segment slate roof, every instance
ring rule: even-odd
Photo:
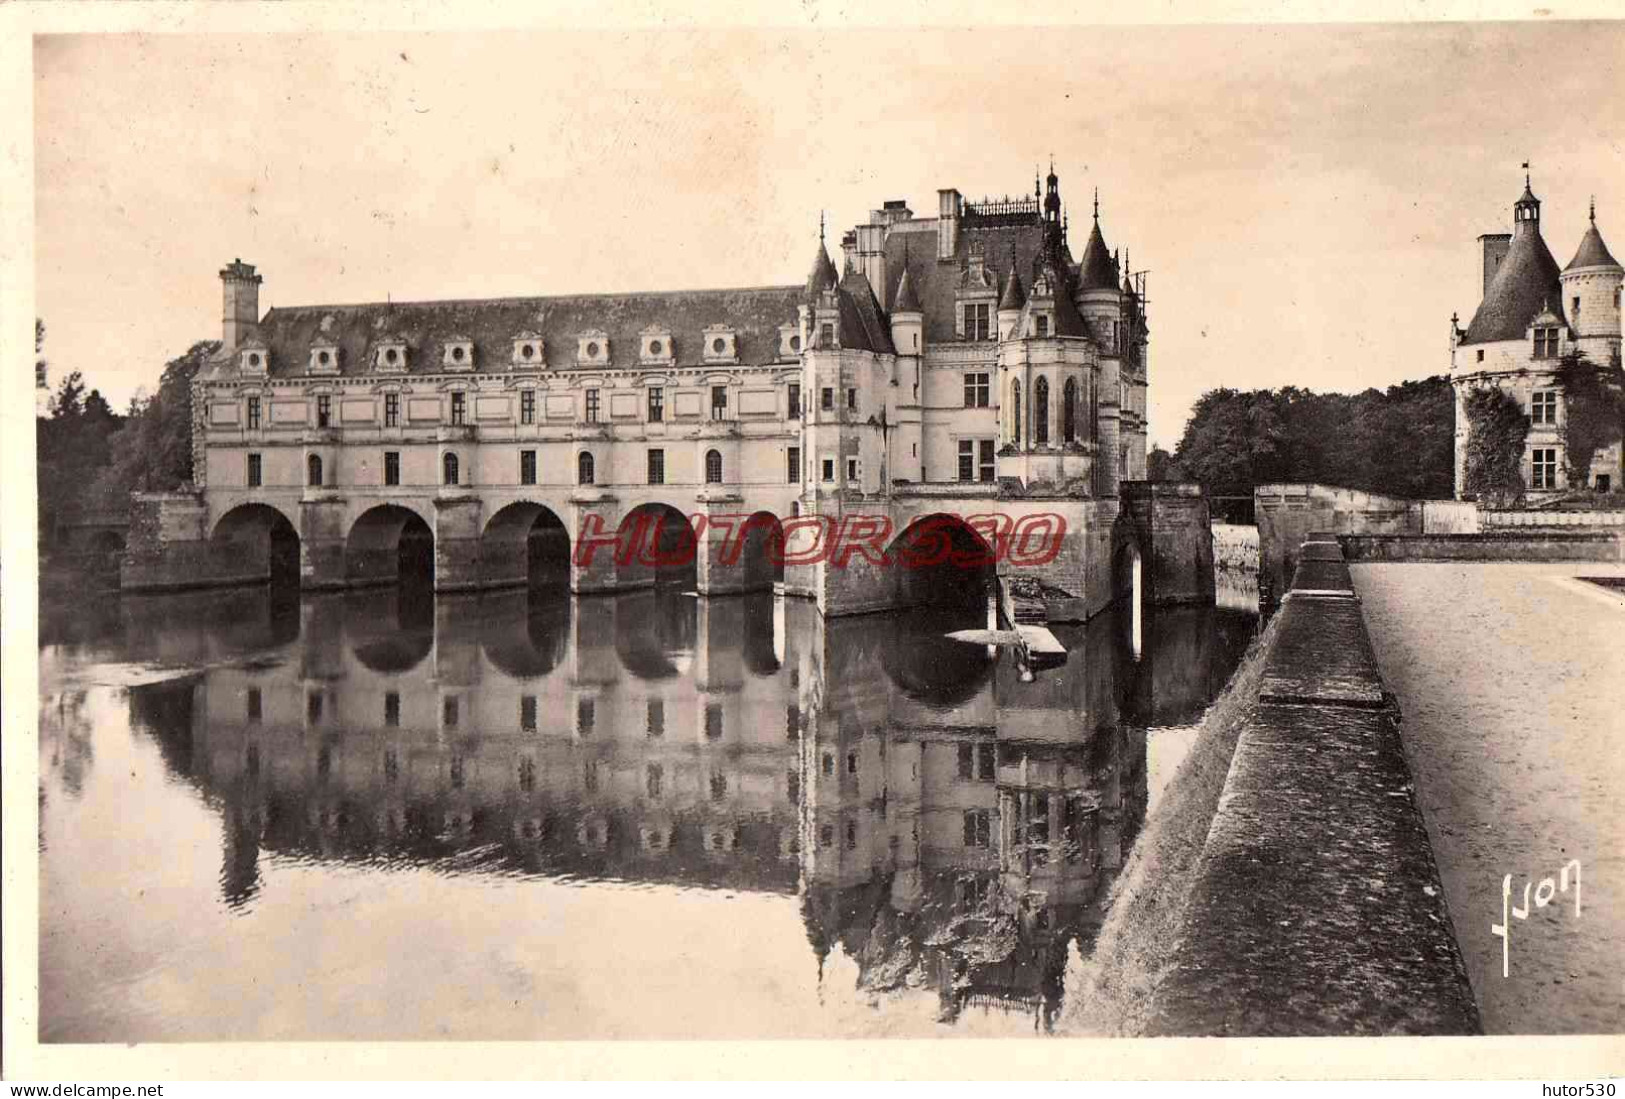
[[[1119,282],[1116,267],[1104,240],[1097,219],[1093,224],[1079,264],[1079,286],[1082,291],[1107,289],[1118,290]]]
[[[1014,310],[1021,310],[1026,305],[1026,295],[1018,271],[1012,269],[1006,279],[1004,290],[998,305],[999,311]]]
[[[921,306],[918,297],[914,290],[913,285],[909,272],[905,266],[901,276],[893,299],[891,312],[896,313],[921,313]]]
[[[867,277],[854,271],[848,274],[839,285],[840,321],[840,339],[843,347],[888,354],[895,353],[891,338],[889,321],[884,315]]]
[[[514,339],[524,334],[543,336],[546,368],[575,369],[579,334],[595,329],[608,334],[612,370],[639,367],[642,330],[654,324],[672,332],[675,368],[704,366],[704,328],[719,323],[734,328],[739,364],[758,365],[779,362],[779,326],[796,323],[804,292],[801,286],[717,290],[344,305],[322,305],[272,308],[261,321],[259,335],[270,349],[269,374],[273,377],[305,372],[312,343],[324,335],[340,349],[340,376],[372,375],[370,350],[388,334],[404,339],[408,347],[408,373],[440,372],[444,345],[459,336],[475,344],[474,369],[484,371],[510,369]],[[231,376],[234,355],[219,356],[207,377]]]
[[[1608,266],[1620,267],[1618,261],[1612,256],[1593,220],[1582,239],[1575,255],[1564,271],[1580,268]]]
[[[1559,319],[1563,320],[1560,270],[1538,230],[1532,227],[1516,234],[1462,340],[1463,345],[1525,338],[1530,322],[1548,306]]]
[[[938,261],[936,253],[936,219],[916,221],[914,229],[888,232],[885,247],[888,281],[896,276],[901,285],[901,273],[906,270],[910,286],[918,298],[924,318],[924,335],[928,343],[955,343],[957,290],[973,242],[981,242],[988,270],[999,280],[1007,277],[1012,268],[1021,273],[1024,283],[1029,282],[1044,258],[1044,227],[1037,217],[1024,224],[977,225],[973,220],[961,224],[957,249],[953,261]],[[1056,335],[1088,336],[1088,329],[1072,301],[1072,272],[1069,266],[1051,276],[1056,286]],[[916,232],[928,247],[908,246]]]

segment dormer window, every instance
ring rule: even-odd
[[[1534,357],[1538,359],[1555,358],[1559,356],[1559,328],[1555,326],[1535,326],[1534,331]]]
[[[963,338],[967,340],[988,340],[991,335],[991,320],[992,302],[965,302],[961,308]]]
[[[1034,319],[1034,333],[1038,338],[1047,337],[1050,333],[1050,317],[1046,314],[1038,314]]]
[[[669,330],[659,326],[649,326],[640,335],[640,363],[644,365],[669,365],[673,362],[674,352],[673,342]]]
[[[378,340],[374,353],[374,366],[377,371],[388,373],[403,373],[407,367],[407,347],[404,340],[393,338]]]
[[[790,360],[796,358],[801,354],[802,344],[799,326],[791,324],[779,326],[778,335],[778,359],[783,360]]]
[[[737,361],[736,342],[736,334],[732,328],[721,324],[708,326],[702,334],[704,358],[707,363],[732,363]]]
[[[473,368],[474,358],[474,343],[466,337],[454,335],[445,338],[443,352],[443,367],[453,370],[469,370]]]
[[[540,334],[530,330],[524,330],[514,336],[511,361],[514,366],[536,368],[544,365],[544,341]]]
[[[339,366],[339,349],[337,345],[325,338],[321,338],[311,345],[308,370],[309,374],[337,374]]]
[[[590,330],[579,335],[577,360],[580,365],[607,365],[609,361],[609,341],[606,333],[600,330]]]
[[[262,377],[266,375],[269,355],[267,345],[257,338],[252,338],[241,346],[239,354],[240,371],[245,375]]]

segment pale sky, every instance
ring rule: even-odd
[[[831,243],[885,199],[906,198],[918,216],[934,216],[936,189],[955,186],[968,196],[1030,192],[1035,164],[1054,159],[1079,250],[1097,184],[1107,242],[1150,273],[1151,437],[1172,450],[1195,398],[1215,386],[1360,390],[1446,370],[1450,313],[1469,318],[1479,299],[1478,234],[1506,230],[1530,159],[1547,240],[1561,265],[1573,255],[1594,193],[1600,227],[1616,254],[1625,255],[1625,24],[1524,24],[1015,28],[990,30],[699,30],[398,34],[57,36],[35,40],[37,310],[46,322],[53,380],[77,367],[121,409],[137,387],[153,388],[166,360],[220,331],[219,267],[238,256],[262,271],[261,309],[281,305],[800,283],[814,254],[820,208],[829,210]]]

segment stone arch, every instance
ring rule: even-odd
[[[398,588],[348,592],[343,595],[343,627],[347,643],[357,661],[373,672],[386,675],[402,675],[418,667],[431,652],[434,639],[433,597],[425,593]]]
[[[392,583],[403,580],[414,583],[432,582],[435,569],[435,539],[432,525],[417,510],[396,504],[384,504],[369,508],[355,519],[346,538],[344,553],[345,580],[351,584]]]
[[[559,666],[568,648],[571,616],[568,600],[539,598],[527,591],[482,594],[479,605],[481,647],[492,665],[509,677],[519,680],[530,680],[546,676]],[[541,720],[533,713],[533,720]]]
[[[894,601],[897,606],[924,605],[975,611],[985,616],[988,597],[997,591],[996,555],[985,539],[958,516],[935,513],[916,518],[888,545],[885,555],[894,578]]]
[[[494,513],[486,523],[481,535],[479,548],[481,585],[485,587],[510,586],[551,586],[569,583],[571,542],[568,529],[560,516],[550,508],[534,501],[520,500],[506,505]]]
[[[245,581],[268,579],[274,584],[299,585],[301,542],[298,523],[278,506],[262,502],[240,504],[228,510],[214,523],[210,537],[211,553],[220,566],[222,575],[240,576]]]
[[[1137,538],[1131,536],[1122,540],[1115,551],[1113,565],[1113,590],[1115,599],[1126,602],[1124,609],[1125,621],[1130,648],[1137,659],[1143,651],[1145,615],[1148,601],[1148,578],[1146,564]]]
[[[637,506],[626,513],[617,530],[617,585],[623,587],[676,584],[692,588],[697,584],[698,547],[693,526],[683,512],[666,503],[652,502]]]
[[[698,601],[671,592],[645,591],[616,600],[614,619],[614,648],[623,668],[635,678],[650,681],[670,678],[689,673],[698,635]]]
[[[741,590],[748,592],[770,590],[774,584],[784,582],[785,541],[782,523],[772,512],[760,511],[750,515],[744,520],[740,534],[740,563],[742,579]]]

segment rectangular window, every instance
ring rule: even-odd
[[[1048,335],[1048,319],[1047,315],[1040,315],[1035,318],[1035,329],[1037,337],[1044,337]]]
[[[787,417],[791,419],[799,419],[801,416],[800,383],[789,383],[787,393]]]
[[[652,387],[648,390],[647,399],[647,422],[663,422],[663,411],[664,407],[663,388],[659,387]]]
[[[466,395],[461,392],[452,392],[451,397],[451,425],[461,425],[465,423],[466,413]]]
[[[398,692],[391,691],[386,693],[384,701],[385,705],[384,722],[387,727],[400,727],[400,696]]]
[[[446,728],[453,728],[458,726],[460,718],[459,701],[456,696],[448,696],[443,701],[443,723]]]
[[[246,413],[247,427],[252,430],[258,430],[261,425],[261,399],[257,396],[249,396],[246,402]]]
[[[820,326],[820,346],[825,348],[832,347],[835,341],[835,325],[826,323]]]
[[[389,486],[398,486],[400,482],[400,452],[389,451],[384,453],[384,485]]]
[[[860,470],[859,459],[855,458],[847,458],[847,482],[854,483],[860,480]]]
[[[711,419],[716,420],[726,419],[727,411],[727,386],[712,386],[711,391]]]
[[[1536,489],[1557,489],[1557,452],[1555,448],[1534,448],[1532,452],[1532,487]]]
[[[262,693],[260,687],[248,688],[246,700],[246,722],[251,723],[259,723],[262,719]]]
[[[536,450],[522,450],[520,456],[520,481],[522,485],[536,485],[537,479]]]
[[[822,463],[822,480],[825,482],[834,482],[834,472],[835,464],[833,459],[824,459]]]
[[[385,426],[394,427],[399,425],[400,409],[400,395],[395,393],[385,393],[384,420]]]
[[[988,809],[965,811],[963,821],[964,846],[985,848],[991,845],[991,815]]]
[[[1558,395],[1556,391],[1544,391],[1533,393],[1531,401],[1531,419],[1534,424],[1553,425],[1557,424],[1557,405]]]
[[[958,481],[963,482],[970,482],[975,480],[976,473],[975,452],[975,440],[961,439],[958,443]]]
[[[787,483],[799,483],[801,467],[801,451],[799,447],[788,447],[787,452],[786,465]]]
[[[983,372],[969,372],[964,377],[964,407],[988,407],[990,402],[990,374]]]
[[[326,394],[317,396],[317,413],[318,427],[325,428],[331,425],[331,396]]]
[[[1536,327],[1535,332],[1534,358],[1553,358],[1559,355],[1559,329],[1555,327]]]
[[[520,412],[521,424],[535,424],[536,405],[535,400],[535,390],[521,390],[520,396],[521,406]]]
[[[653,698],[648,700],[646,707],[646,732],[649,737],[656,738],[663,736],[665,729],[664,704],[662,699]]]
[[[978,481],[991,484],[996,478],[995,441],[990,439],[979,440],[979,454]]]
[[[651,485],[664,485],[664,449],[650,449],[647,453],[647,483]]]
[[[578,736],[584,739],[590,737],[593,731],[595,722],[595,704],[593,698],[584,698],[578,699],[576,727]]]
[[[705,735],[707,739],[712,740],[720,739],[723,734],[723,711],[720,704],[713,703],[707,705],[705,709]]]
[[[833,395],[834,391],[832,387],[825,387],[821,389],[820,400],[820,406],[823,411],[832,411],[834,407],[834,399]]]
[[[520,726],[522,731],[534,733],[537,729],[537,716],[538,710],[537,699],[536,695],[523,695],[520,701]]]
[[[801,713],[798,706],[794,704],[786,705],[786,732],[787,740],[794,741],[798,739],[801,731]]]
[[[857,390],[854,388],[848,388],[846,392],[847,399],[846,406],[849,411],[856,412],[858,407],[857,398]]]
[[[596,423],[599,417],[600,403],[600,394],[598,388],[590,388],[585,391],[585,422]]]
[[[966,340],[986,340],[990,338],[990,303],[968,303],[964,305],[964,334]]]
[[[257,453],[249,453],[247,457],[247,487],[262,487],[262,456]]]

